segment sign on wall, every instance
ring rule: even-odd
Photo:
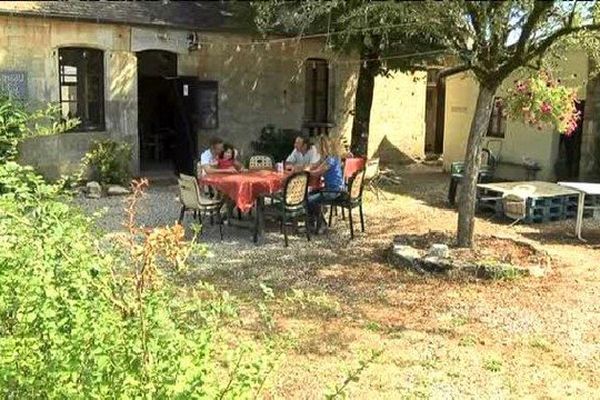
[[[23,71],[0,71],[0,91],[8,94],[13,97],[21,99],[25,99],[27,96],[27,72]]]

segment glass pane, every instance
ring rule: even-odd
[[[77,86],[61,86],[61,100],[64,101],[77,101]]]
[[[79,117],[82,121],[80,127],[84,129],[102,129],[104,124],[103,103],[104,99],[103,88],[103,54],[101,50],[78,48],[64,48],[59,50],[60,66],[59,70],[61,86],[61,100],[69,102],[62,104],[62,111],[64,116]]]
[[[77,103],[75,102],[65,102],[61,103],[61,108],[62,116],[65,118],[72,118],[76,116],[77,112]]]

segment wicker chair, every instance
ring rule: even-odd
[[[305,226],[307,240],[310,241],[310,235],[308,213],[308,204],[307,202],[308,192],[309,172],[302,171],[290,175],[285,181],[282,193],[273,196],[279,201],[270,207],[280,219],[280,228],[284,236],[285,246],[288,247],[288,222],[296,224],[301,217],[304,217]]]
[[[361,231],[365,233],[364,215],[362,205],[362,197],[365,179],[365,169],[361,169],[353,174],[348,181],[348,192],[340,192],[339,196],[331,200],[323,199],[320,204],[330,206],[329,221],[329,226],[332,225],[333,210],[337,207],[348,210],[351,239],[354,239],[354,229],[352,211],[354,208],[358,208],[359,212],[361,227]]]
[[[273,169],[273,163],[272,159],[268,156],[262,155],[255,155],[250,158],[249,163],[249,170],[256,170]]]
[[[209,216],[212,220],[216,215],[219,229],[221,241],[223,238],[223,220],[221,216],[221,210],[224,203],[223,199],[219,198],[210,198],[201,195],[198,183],[196,178],[192,176],[181,174],[178,183],[179,183],[180,195],[179,199],[182,205],[178,221],[181,225],[186,211],[194,211],[194,217],[198,217],[201,222],[203,216]],[[202,234],[202,226],[200,232]]]

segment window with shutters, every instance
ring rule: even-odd
[[[492,112],[488,126],[487,137],[505,138],[506,122],[506,115],[504,102],[501,97],[495,97],[492,108]]]
[[[95,49],[67,47],[59,49],[59,99],[62,115],[69,118],[78,117],[81,122],[76,129],[86,131],[95,131],[104,130],[105,126],[104,115],[104,80],[103,51]]]
[[[327,123],[329,117],[328,113],[329,101],[329,66],[327,61],[323,59],[311,59],[306,60],[305,71],[305,122],[312,123]]]

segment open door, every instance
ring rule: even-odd
[[[175,119],[176,128],[179,138],[175,152],[175,166],[178,173],[182,173],[190,175],[194,175],[194,165],[197,158],[197,136],[199,127],[198,92],[198,79],[194,77],[177,77],[175,78],[170,78],[176,112]]]

